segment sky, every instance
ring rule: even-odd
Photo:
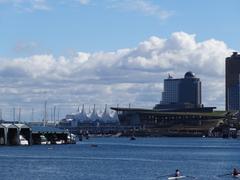
[[[219,110],[224,109],[224,80],[224,63],[226,57],[231,55],[232,51],[240,51],[240,27],[238,23],[240,15],[238,8],[240,4],[240,0],[204,0],[200,1],[186,0],[68,0],[0,0],[0,59],[1,63],[0,70],[0,106],[3,118],[7,120],[13,120],[13,108],[16,108],[15,116],[21,107],[21,119],[27,121],[32,120],[32,109],[34,109],[34,119],[39,120],[43,117],[44,101],[47,101],[48,113],[48,119],[51,115],[51,109],[56,105],[61,119],[68,113],[74,113],[83,103],[89,112],[95,103],[99,111],[103,111],[104,105],[113,106],[126,106],[151,108],[161,100],[161,94],[163,90],[163,80],[170,74],[177,78],[183,77],[186,71],[192,71],[202,80],[202,101],[205,106],[216,106]]]

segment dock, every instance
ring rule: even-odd
[[[53,127],[37,126],[29,126],[25,124],[19,123],[0,123],[0,145],[12,146],[19,145],[34,145],[39,144],[37,145],[44,144],[72,144],[76,143],[76,136],[65,130]]]

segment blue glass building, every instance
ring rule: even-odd
[[[166,105],[176,106],[181,106],[185,104],[192,105],[194,108],[203,106],[202,105],[201,100],[201,83],[200,79],[195,77],[194,72],[193,74],[191,71],[187,72],[186,71],[184,78],[177,79],[173,79],[170,75],[169,78],[164,80],[164,90],[162,94],[162,100],[160,104],[165,106],[166,108]]]
[[[240,109],[240,68],[240,54],[239,54],[236,52],[235,51],[232,55],[232,56],[226,58],[226,65],[225,63],[226,69],[225,77],[226,83],[226,110],[229,111],[235,111]]]

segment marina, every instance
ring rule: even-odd
[[[25,124],[15,123],[1,123],[0,126],[0,145],[16,146],[17,145],[26,145],[31,146],[29,145],[44,144],[75,144],[76,142],[76,136],[65,130],[59,129],[54,127],[34,126],[31,127]]]

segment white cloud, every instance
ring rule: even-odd
[[[32,8],[36,10],[50,10],[50,8],[47,4],[46,0],[33,0],[32,3]]]
[[[78,1],[80,4],[85,5],[86,5],[90,3],[90,0],[75,0]]]
[[[150,16],[154,16],[163,20],[173,15],[173,12],[164,10],[159,6],[148,0],[125,0],[117,1],[119,0],[114,0],[110,2],[112,3],[111,8],[121,9],[124,10],[131,11],[139,13],[143,13],[145,15]]]
[[[0,0],[0,3],[4,4],[8,4],[12,5],[16,8],[22,11],[28,12],[32,12],[36,10],[39,10],[44,11],[49,10],[51,9],[47,1],[49,0]]]
[[[91,104],[115,104],[126,105],[129,103],[139,106],[145,106],[150,107],[157,103],[161,100],[161,95],[163,79],[170,73],[175,77],[179,78],[183,77],[185,72],[191,70],[202,80],[203,88],[203,103],[212,106],[216,105],[223,108],[224,104],[224,69],[225,57],[230,55],[232,50],[228,48],[224,42],[212,39],[200,42],[195,41],[195,35],[188,34],[183,32],[176,32],[166,39],[158,37],[151,37],[134,48],[121,49],[111,52],[98,52],[92,53],[78,52],[75,56],[70,58],[62,56],[57,58],[50,54],[29,56],[31,57],[8,59],[0,58],[1,63],[0,72],[1,95],[0,102],[8,106],[25,105],[38,106],[47,98],[49,103],[60,104],[67,104],[65,103],[78,104],[82,103]]]
[[[0,4],[7,4],[11,5],[16,8],[20,10],[21,11],[27,12],[42,11],[48,11],[54,8],[54,3],[57,4],[61,4],[66,5],[64,4],[78,3],[82,5],[86,5],[90,3],[90,0],[61,0],[54,2],[55,1],[45,0],[0,0]]]
[[[122,11],[126,11],[138,13],[142,14],[146,16],[153,16],[163,20],[168,18],[174,14],[173,11],[170,11],[162,9],[158,4],[154,4],[152,1],[146,0],[120,0],[122,1],[116,0],[104,0],[100,2],[101,1],[95,0],[61,0],[57,1],[45,0],[0,0],[0,5],[3,4],[7,4],[11,5],[21,11],[25,12],[44,11],[48,11],[57,7],[57,5],[61,5],[63,6],[75,4],[79,4],[83,6],[89,5],[91,4],[103,6],[110,8],[117,9]]]

